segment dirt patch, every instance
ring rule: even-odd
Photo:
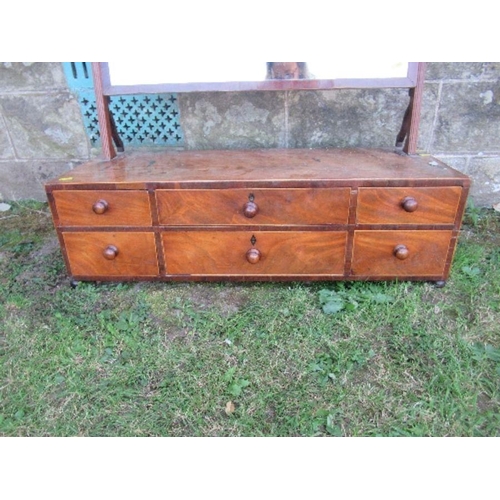
[[[67,279],[67,277],[61,255],[58,240],[55,235],[49,235],[44,238],[40,244],[26,255],[21,258],[23,264],[21,272],[14,278],[15,282],[24,287],[32,293],[43,292],[50,289],[54,291],[62,285]]]
[[[59,255],[59,244],[58,239],[56,235],[48,235],[43,241],[41,246],[36,249],[29,254],[29,258],[32,260],[37,261],[44,259],[47,255],[54,254]]]
[[[246,304],[248,303],[250,292],[247,287],[240,285],[226,284],[228,285],[218,285],[196,284],[190,286],[188,294],[192,305],[195,310],[203,310],[214,309],[218,311],[222,316],[226,317],[236,313]]]
[[[189,329],[175,326],[173,326],[165,329],[165,339],[166,343],[171,342],[177,339],[182,338],[186,338],[189,333]]]
[[[494,405],[490,397],[483,393],[482,393],[478,395],[477,400],[477,405],[478,409],[482,412],[485,412],[490,410],[493,409]]]

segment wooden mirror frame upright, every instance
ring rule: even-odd
[[[365,88],[409,88],[410,100],[398,138],[403,143],[403,151],[409,155],[415,155],[417,148],[418,132],[425,73],[425,63],[421,62],[408,64],[408,73],[406,78],[359,79],[314,80],[271,80],[260,82],[193,83],[177,84],[147,84],[132,86],[113,86],[111,82],[108,63],[93,62],[92,65],[96,98],[96,102],[102,145],[102,154],[107,161],[113,158],[117,155],[113,142],[112,123],[109,108],[109,97],[113,95],[136,94],[142,93],[228,91],[303,90],[331,90]]]

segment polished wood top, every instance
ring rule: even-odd
[[[242,187],[272,182],[278,187],[335,185],[366,186],[397,186],[399,181],[405,181],[407,186],[410,178],[414,185],[441,185],[445,184],[468,185],[469,178],[429,155],[409,156],[377,149],[267,149],[245,150],[207,150],[187,151],[167,150],[163,148],[130,150],[109,161],[98,159],[85,163],[46,184],[47,191],[57,188],[72,189],[88,186],[100,186],[104,188],[137,189],[153,185],[168,188],[199,187]]]

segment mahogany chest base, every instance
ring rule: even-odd
[[[426,280],[441,283],[448,279],[470,183],[469,178],[430,156],[408,156],[389,151],[362,149],[290,149],[285,150],[191,151],[144,150],[128,152],[109,161],[95,160],[79,166],[47,184],[46,191],[68,273],[74,280],[113,281],[140,280],[208,281],[365,280]]]

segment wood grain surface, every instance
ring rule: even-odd
[[[156,251],[154,232],[104,232],[71,232],[63,233],[63,237],[70,267],[70,272],[73,277],[86,276],[157,276],[159,272]],[[106,250],[111,246],[117,249],[117,256],[110,260]]]
[[[167,274],[245,275],[250,274],[341,275],[344,271],[344,265],[346,241],[346,232],[318,231],[302,231],[298,232],[270,231],[257,232],[243,231],[177,231],[161,233],[166,264]],[[257,249],[262,256],[256,264],[249,263],[246,257],[247,252],[253,248]],[[252,237],[256,238],[252,244]]]
[[[156,191],[160,224],[169,225],[249,225],[253,224],[264,225],[346,224],[349,210],[350,189],[346,188],[323,189],[225,189],[203,190],[160,190]],[[250,199],[258,209],[256,215],[252,217],[244,216],[244,208]]]
[[[83,184],[94,185],[107,184],[125,189],[143,189],[149,184],[171,188],[190,187],[244,187],[257,183],[281,182],[279,187],[310,187],[312,183],[331,183],[344,181],[350,185],[375,185],[382,182],[384,186],[404,182],[405,186],[424,181],[428,185],[457,181],[456,185],[470,182],[467,177],[430,156],[408,156],[389,151],[374,149],[258,149],[254,150],[216,150],[196,151],[130,150],[109,161],[97,159],[81,165],[46,184],[46,189],[82,188]]]
[[[462,187],[403,187],[399,188],[392,187],[388,188],[360,188],[357,207],[357,223],[362,224],[453,224],[462,191]],[[406,212],[402,205],[405,198],[412,198],[419,204],[413,212]]]
[[[148,193],[144,191],[82,190],[76,190],[68,191],[58,190],[53,193],[60,226],[151,226],[152,222]],[[103,214],[96,214],[93,210],[93,205],[100,200],[107,201],[108,207]]]
[[[355,231],[352,264],[352,274],[368,276],[434,276],[443,274],[447,256],[452,236],[452,231],[442,231],[438,230],[432,231],[421,230],[417,231],[383,231],[372,230],[368,231]],[[400,244],[408,249],[408,257],[403,260],[398,259],[395,253],[396,249]]]

